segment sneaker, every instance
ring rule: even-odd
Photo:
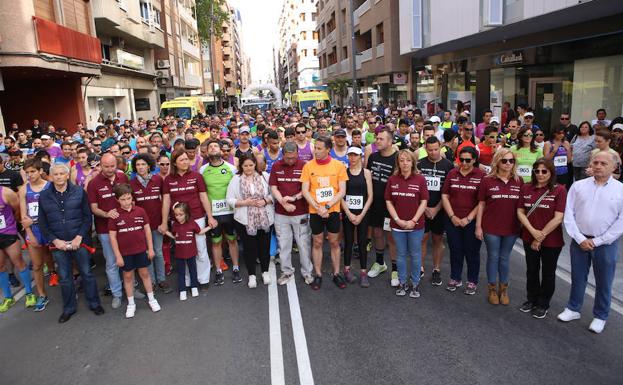
[[[232,275],[232,279],[233,283],[238,283],[242,282],[242,278],[239,269],[234,269]]]
[[[113,309],[118,309],[121,305],[122,301],[121,297],[113,297],[111,305]]]
[[[180,291],[179,293],[179,297],[180,301],[186,301],[187,299],[187,292],[185,291]]]
[[[224,283],[224,276],[223,272],[216,271],[214,283],[216,286],[225,284]]]
[[[59,285],[59,277],[57,273],[55,272],[51,272],[49,276],[48,283],[48,284],[50,287],[54,287]]]
[[[433,270],[432,275],[432,280],[431,282],[433,286],[441,286],[442,284],[441,274],[439,270]]]
[[[476,284],[472,282],[468,282],[468,283],[464,291],[464,294],[469,295],[475,295],[476,293],[477,286]]]
[[[321,288],[322,280],[322,278],[318,276],[315,276],[313,280],[310,286],[311,286],[312,289],[317,291],[318,290]]]
[[[447,285],[446,290],[451,292],[455,292],[457,289],[458,288],[462,286],[462,281],[457,281],[451,278]]]
[[[397,287],[396,291],[395,289],[395,295],[398,296],[404,296],[406,295],[408,290],[408,286],[405,284],[399,284]]]
[[[198,297],[199,295],[199,291],[197,287],[192,287],[191,290],[191,296],[194,297]]]
[[[418,298],[420,297],[419,284],[410,290],[409,296],[412,298]]]
[[[271,278],[268,272],[263,272],[262,274],[262,278],[264,285],[269,285],[271,282]]]
[[[357,281],[355,276],[350,269],[345,269],[344,272],[344,278],[346,282],[352,284]]]
[[[44,310],[49,302],[49,298],[46,296],[39,296],[37,299],[37,301],[34,307],[34,311],[36,312],[40,312]]]
[[[173,290],[169,284],[165,281],[166,282],[160,282],[158,285],[158,286],[162,291],[164,294],[168,294],[172,292]]]
[[[32,293],[30,294],[26,294],[25,299],[25,306],[26,308],[33,307],[36,305],[37,301],[37,297],[33,294]]]
[[[225,261],[223,259],[220,264],[220,267],[222,271],[226,271],[230,268],[229,267]]]
[[[590,325],[588,329],[593,332],[597,334],[601,333],[605,327],[606,322],[607,321],[596,318],[594,318]]]
[[[8,311],[16,302],[14,299],[15,298],[4,298],[4,299],[0,305],[0,313],[3,313]]]
[[[531,312],[536,309],[536,306],[530,301],[526,301],[520,306],[519,310],[524,313],[528,313]]]
[[[303,277],[304,279],[305,284],[309,285],[314,281],[314,277],[311,275],[306,275]]]
[[[360,287],[363,288],[368,288],[370,285],[367,273],[365,272],[361,272],[360,275]]]
[[[533,318],[541,319],[545,318],[549,310],[541,307],[539,307],[538,306],[534,308],[531,313]]]
[[[156,299],[149,301],[148,303],[153,313],[154,312],[159,312],[161,309],[161,307]]]
[[[392,271],[391,274],[391,278],[390,283],[391,287],[395,287],[399,286],[400,282],[398,276],[398,272],[396,271]]]
[[[293,274],[291,273],[282,273],[278,279],[277,283],[281,286],[288,284],[292,279],[293,278]]]
[[[347,286],[346,282],[344,279],[341,274],[335,274],[333,277],[333,281],[337,287],[341,289],[345,289]]]
[[[251,289],[253,289],[257,287],[257,283],[256,276],[254,275],[249,275],[248,282],[248,287]]]
[[[134,304],[128,304],[126,310],[125,317],[128,318],[133,318],[135,314],[136,309],[136,305]]]
[[[387,266],[384,262],[382,266],[379,263],[375,262],[371,267],[368,272],[368,277],[373,278],[377,277],[380,274],[386,271],[387,271]]]
[[[564,311],[557,316],[557,319],[563,322],[568,322],[579,319],[581,318],[581,314],[578,312],[573,311],[565,307]]]

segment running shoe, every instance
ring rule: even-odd
[[[240,283],[242,282],[242,278],[239,269],[234,269],[232,275],[232,279],[233,283]]]
[[[251,289],[253,289],[257,287],[257,283],[256,276],[254,275],[250,275],[248,279],[248,287]]]
[[[477,286],[476,284],[472,282],[468,282],[468,283],[464,291],[464,294],[469,295],[475,295],[476,293]]]
[[[59,285],[59,277],[57,273],[55,272],[51,272],[49,276],[48,283],[48,284],[50,287],[54,287]]]
[[[264,284],[265,285],[269,285],[271,282],[271,278],[269,273],[267,272],[263,272],[262,275],[262,280]]]
[[[220,264],[220,267],[222,271],[226,271],[230,268],[229,267],[225,261],[223,259]]]
[[[191,296],[194,297],[198,297],[199,295],[199,291],[197,287],[192,287],[191,290]]]
[[[126,310],[125,317],[128,318],[133,318],[135,314],[136,309],[136,305],[134,304],[128,304]]]
[[[161,307],[156,299],[155,298],[147,303],[149,304],[149,305],[152,311],[153,312],[157,312],[161,310]]]
[[[418,298],[420,297],[420,293],[419,289],[420,285],[419,284],[412,288],[411,289],[409,295],[412,298]]]
[[[460,287],[462,286],[462,281],[457,281],[453,279],[450,279],[446,288],[447,291],[454,292]]]
[[[18,286],[19,288],[21,284],[19,281],[16,277],[15,274],[11,273],[9,275],[9,281],[11,286],[17,288]]]
[[[521,312],[528,313],[534,310],[536,307],[531,301],[527,301],[523,303],[519,309]]]
[[[179,297],[180,301],[186,301],[187,299],[187,293],[185,289],[184,291],[180,291],[179,293]]]
[[[370,285],[368,277],[366,272],[361,272],[360,275],[360,287],[364,288],[368,288]]]
[[[390,283],[391,287],[395,287],[399,286],[400,283],[397,271],[393,271],[392,270]]]
[[[314,277],[313,281],[310,286],[311,286],[312,289],[317,291],[318,290],[321,288],[322,280],[322,278],[318,276]]]
[[[534,318],[541,319],[545,318],[549,310],[538,306],[534,308],[531,313]]]
[[[431,282],[433,286],[441,286],[442,284],[441,274],[439,270],[433,270],[432,275],[432,280]]]
[[[336,286],[341,289],[345,289],[347,286],[346,282],[342,276],[341,274],[335,274],[333,277],[333,281]]]
[[[169,284],[165,281],[158,283],[158,286],[162,291],[164,294],[168,294],[172,292],[173,290]]]
[[[219,285],[223,285],[224,283],[224,276],[223,272],[221,272],[217,271],[215,275],[215,279],[214,284],[218,286]]]
[[[346,282],[352,284],[357,281],[355,276],[350,269],[345,269],[344,272],[344,278]]]
[[[395,289],[395,295],[398,296],[404,296],[406,295],[408,291],[408,287],[407,284],[399,284],[397,287],[396,291]]]
[[[377,277],[380,274],[386,271],[387,271],[387,266],[384,262],[382,266],[379,263],[375,262],[371,267],[368,272],[368,277],[373,278]]]
[[[25,299],[25,305],[28,309],[28,307],[33,307],[36,305],[37,301],[37,297],[33,294],[32,293],[30,294],[26,294]]]
[[[294,275],[291,273],[282,273],[278,279],[277,281],[278,285],[282,286],[287,284],[293,279]]]
[[[39,296],[37,299],[37,301],[34,307],[34,311],[36,312],[40,312],[44,310],[49,302],[49,298],[46,296]]]
[[[304,279],[305,284],[309,285],[314,281],[314,277],[311,275],[306,275],[303,277]]]
[[[16,303],[14,299],[15,298],[4,298],[4,299],[0,305],[0,313],[2,313],[6,312]]]

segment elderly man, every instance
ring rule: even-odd
[[[63,164],[56,163],[51,168],[50,173],[54,184],[41,192],[39,203],[39,226],[44,237],[52,243],[55,248],[53,255],[58,267],[63,303],[63,312],[57,322],[62,323],[68,321],[77,309],[76,293],[73,281],[72,268],[72,263],[74,259],[79,270],[85,287],[86,297],[89,307],[97,316],[104,313],[99,297],[95,278],[90,267],[90,257],[87,250],[80,245],[91,243],[90,233],[92,218],[86,193],[81,187],[69,183],[69,168]]]
[[[577,182],[572,185],[568,195],[564,221],[566,230],[573,240],[570,247],[572,283],[570,297],[566,308],[558,317],[559,321],[568,322],[580,318],[589,270],[592,263],[596,286],[596,290],[593,311],[594,318],[589,327],[590,332],[602,333],[610,310],[612,286],[617,262],[619,238],[623,235],[623,185],[611,177],[619,162],[618,155],[602,150],[593,156],[590,165],[594,176]]]

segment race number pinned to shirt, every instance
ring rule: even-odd
[[[387,218],[384,218],[383,230],[389,232],[391,232],[390,222],[390,218],[386,217]]]
[[[4,215],[0,215],[0,229],[5,229],[7,225],[6,222],[5,217]]]
[[[441,178],[436,176],[425,176],[425,177],[427,184],[427,189],[430,191],[440,191],[441,189]]]
[[[568,162],[567,161],[567,156],[555,156],[554,159],[554,164],[556,167],[567,166]]]
[[[532,166],[526,165],[521,165],[517,166],[517,172],[519,176],[524,177],[530,177],[531,175],[532,170]]]
[[[334,196],[334,191],[333,187],[323,187],[325,188],[320,188],[316,189],[316,201],[319,203],[328,202],[332,200]]]
[[[39,205],[39,203],[37,202],[31,202],[29,203],[28,204],[28,216],[32,218],[34,218],[38,217]]]
[[[222,200],[214,200],[211,202],[212,208],[212,214],[215,215],[226,213],[230,212],[229,205],[228,205],[226,200],[224,199]]]
[[[363,209],[363,204],[364,206],[363,200],[363,196],[346,195],[345,200],[347,204],[347,207],[351,210],[359,210]]]

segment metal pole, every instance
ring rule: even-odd
[[[213,8],[215,0],[211,0],[210,13],[210,24],[209,31],[210,35],[209,48],[210,63],[211,79],[211,84],[213,100],[213,104],[215,115],[218,111],[215,90],[215,76],[213,60],[213,44],[212,46],[213,38]]]
[[[351,34],[351,60],[352,78],[353,100],[354,106],[358,107],[359,104],[358,99],[357,80],[356,75],[356,58],[355,35],[353,0],[349,0],[350,12]]]
[[[287,68],[288,88],[288,92],[290,100],[291,100],[291,87],[290,68],[289,61],[290,57],[291,45],[291,41],[288,42],[288,47],[286,51],[287,54],[286,59]]]

